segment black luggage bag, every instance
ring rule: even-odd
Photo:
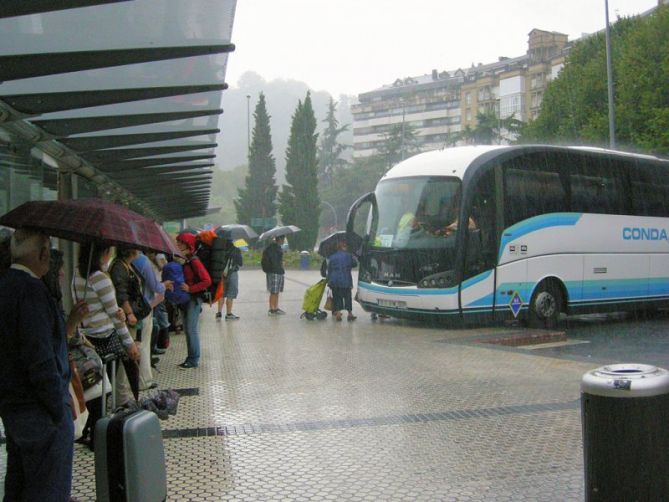
[[[98,421],[95,427],[95,452],[96,498],[98,502],[161,502],[167,499],[167,484],[164,451],[160,423],[156,414],[145,410],[121,410],[110,415],[106,417],[105,406],[106,396],[103,382],[102,404],[103,408],[103,418]],[[112,402],[114,404],[115,360],[111,360],[112,366]],[[105,371],[109,361],[105,360]]]

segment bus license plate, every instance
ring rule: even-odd
[[[406,309],[407,305],[405,301],[379,299],[378,299],[377,300],[377,304],[382,307],[388,307],[393,308]]]

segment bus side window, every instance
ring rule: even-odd
[[[509,227],[514,224],[537,215],[568,211],[566,188],[561,178],[559,169],[561,157],[547,153],[540,155],[526,155],[510,161],[504,166],[504,227]]]
[[[625,182],[622,169],[616,162],[606,159],[595,159],[585,156],[580,156],[578,161],[570,165],[571,211],[587,213],[612,214],[624,214],[628,212],[623,195],[623,189]]]
[[[635,169],[629,169],[630,179],[630,184],[629,195],[631,199],[632,209],[632,214],[642,216],[669,217],[669,176],[661,169],[646,168],[645,170]]]

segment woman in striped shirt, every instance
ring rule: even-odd
[[[126,372],[134,398],[138,400],[139,390],[139,371],[138,362],[140,358],[139,350],[131,336],[126,325],[124,311],[117,305],[115,290],[111,280],[103,270],[111,257],[111,248],[99,245],[83,244],[80,249],[77,271],[73,283],[73,292],[76,300],[84,299],[88,306],[88,313],[82,321],[82,332],[91,342],[96,347],[110,336],[118,336],[127,356],[122,359],[122,363]],[[97,398],[86,403],[90,413],[91,433],[90,447],[93,448],[94,423],[100,418],[101,402]]]

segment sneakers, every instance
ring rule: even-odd
[[[268,315],[271,316],[285,315],[286,314],[285,311],[284,311],[280,309],[271,309],[268,311]]]
[[[184,370],[187,369],[197,368],[197,366],[187,361],[177,366],[179,367],[179,368]]]
[[[226,314],[225,319],[226,321],[231,320],[238,320],[239,318],[240,317],[232,313],[228,313],[230,314]]]
[[[222,314],[221,312],[217,312],[215,315],[215,317],[216,321],[220,321],[222,318]]]

